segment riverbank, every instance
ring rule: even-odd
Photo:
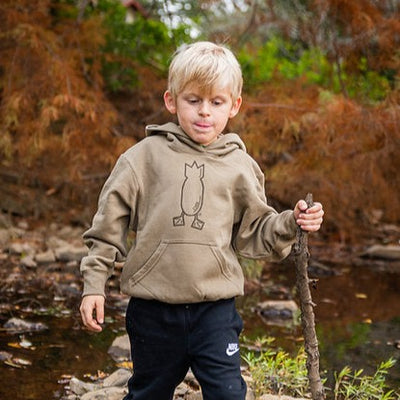
[[[54,398],[60,399],[64,396],[81,396],[69,391],[71,380],[102,385],[103,380],[121,369],[118,362],[113,360],[107,352],[115,338],[124,335],[124,314],[127,298],[119,293],[119,276],[122,266],[118,264],[110,283],[106,314],[107,331],[100,335],[90,335],[82,329],[78,309],[81,291],[81,280],[79,272],[79,260],[87,252],[81,238],[84,227],[52,223],[43,225],[23,219],[13,219],[1,214],[0,223],[0,317],[1,333],[0,372],[4,383],[0,391],[0,397],[5,399]],[[400,229],[392,226],[385,240],[373,240],[363,245],[348,247],[338,243],[326,244],[317,237],[313,238],[310,245],[312,254],[310,265],[313,273],[319,279],[318,290],[313,292],[317,306],[317,321],[325,341],[328,335],[324,330],[328,325],[327,332],[338,329],[335,323],[347,326],[357,321],[370,329],[371,338],[362,337],[357,351],[365,344],[369,346],[364,359],[369,356],[367,368],[377,353],[383,359],[388,354],[400,358],[398,330],[393,318],[400,315],[397,309],[398,301],[400,264],[396,239]],[[246,296],[238,303],[245,320],[245,335],[251,335],[260,330],[259,326],[269,326],[262,331],[275,335],[295,344],[301,336],[297,327],[275,327],[262,320],[262,316],[253,305],[266,298],[289,300],[292,296],[289,265],[274,266],[264,265],[262,275],[246,280]],[[13,318],[46,326],[45,330],[31,329],[9,330],[6,324]],[[184,399],[195,399],[199,392],[190,380],[176,393]],[[338,352],[324,343],[322,356],[333,359]],[[284,274],[289,276],[287,283],[281,282],[276,278]],[[345,338],[336,330],[336,340],[344,342]],[[24,389],[17,383],[21,380],[25,382]],[[350,363],[352,359],[344,357],[344,362]],[[354,359],[351,348],[346,351]]]

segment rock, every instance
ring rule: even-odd
[[[55,250],[55,249],[69,246],[69,242],[66,241],[56,236],[52,236],[48,238],[46,242],[46,246],[51,249]]]
[[[289,322],[293,321],[295,316],[298,311],[298,307],[296,303],[292,300],[269,300],[258,304],[256,308],[256,312],[261,316],[266,323],[271,324],[275,324],[280,325]]]
[[[308,269],[309,276],[316,277],[320,277],[335,276],[341,274],[338,271],[320,262],[314,260],[310,260],[309,262]]]
[[[19,221],[17,225],[18,227],[19,228],[26,231],[27,230],[29,229],[29,225],[27,221],[23,220],[21,221]]]
[[[20,261],[22,266],[29,268],[36,268],[37,266],[37,264],[33,257],[29,255],[22,257]]]
[[[66,400],[121,400],[127,393],[127,382],[132,374],[128,369],[121,368],[116,371],[101,382],[95,383],[86,383],[74,377],[70,380],[69,388],[71,392],[67,397],[62,398]],[[174,393],[174,400],[201,400],[203,399],[198,382],[190,370],[181,384],[179,384]],[[246,397],[246,400],[255,400],[254,392],[249,386]]]
[[[26,233],[27,232],[23,229],[16,227],[10,227],[10,230],[12,238],[22,238]]]
[[[80,264],[79,261],[75,260],[71,261],[70,261],[66,263],[66,268],[69,269],[75,270],[78,269]]]
[[[78,298],[81,294],[81,288],[77,285],[75,283],[67,284],[61,284],[61,283],[56,285],[56,292],[59,297],[65,297],[74,299]]]
[[[65,225],[60,228],[56,227],[57,232],[57,236],[63,239],[69,240],[72,238],[81,238],[82,234],[83,234],[83,230],[79,228],[75,228],[69,225]]]
[[[5,246],[9,241],[11,238],[11,234],[9,230],[10,229],[6,229],[2,228],[0,230],[0,247],[5,247]]]
[[[87,247],[84,246],[76,247],[68,244],[68,245],[58,248],[55,249],[55,253],[56,259],[63,262],[76,261],[80,261],[83,257],[87,255],[88,251]]]
[[[95,391],[87,393],[80,397],[80,400],[120,400],[126,395],[128,391],[127,388],[111,387],[107,388],[103,388]]]
[[[129,360],[131,359],[129,336],[127,334],[120,336],[116,337],[109,349],[108,353],[112,358],[114,361],[119,362]]]
[[[132,372],[126,369],[122,368],[121,368],[116,371],[106,378],[104,379],[103,383],[103,387],[120,386],[125,386],[132,375]]]
[[[35,255],[35,260],[40,264],[46,264],[51,263],[56,261],[56,258],[53,251],[49,249],[47,251],[39,253]]]
[[[32,255],[36,252],[35,251],[32,246],[28,243],[25,243],[15,242],[10,244],[8,249],[11,254],[15,254],[22,255],[20,254]]]
[[[370,247],[362,254],[363,257],[376,258],[384,259],[389,260],[400,260],[400,246],[396,245],[374,245]]]
[[[5,214],[6,213],[0,213],[0,228],[6,228],[6,229],[10,228],[12,224],[10,218],[10,216]]]
[[[75,394],[80,396],[86,393],[95,391],[98,387],[96,384],[84,382],[80,380],[75,377],[72,377],[69,384],[70,388],[71,391]]]
[[[24,332],[30,332],[47,330],[48,326],[42,323],[39,323],[31,322],[17,318],[11,318],[4,324],[4,328],[9,331]]]
[[[0,361],[3,361],[8,360],[12,358],[12,354],[8,352],[4,351],[0,351]]]

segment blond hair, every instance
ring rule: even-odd
[[[195,83],[204,91],[212,91],[212,89],[230,89],[233,102],[241,95],[243,82],[241,68],[236,58],[228,48],[210,42],[202,41],[186,45],[181,46],[175,53],[169,68],[168,85],[168,90],[174,98],[185,89],[188,84]]]

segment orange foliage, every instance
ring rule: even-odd
[[[388,1],[356,0],[323,0],[283,2],[269,0],[265,0],[267,7],[258,7],[259,2],[254,2],[253,8],[254,16],[247,30],[251,33],[257,29],[261,32],[269,31],[273,25],[284,37],[290,40],[294,38],[308,47],[319,47],[333,63],[344,62],[346,72],[359,72],[361,57],[365,58],[370,69],[376,71],[390,73],[400,68],[400,59],[398,50],[400,43],[400,10],[396,2]],[[242,41],[242,35],[232,35]]]
[[[2,1],[0,6],[4,19],[1,36],[3,44],[0,50],[2,92],[0,116],[2,122],[0,150],[8,161],[2,165],[10,165],[13,160],[29,167],[30,171],[41,164],[44,155],[52,155],[53,160],[49,160],[49,167],[54,168],[54,174],[65,179],[80,176],[87,168],[111,166],[121,146],[119,141],[111,133],[111,128],[116,121],[118,116],[115,109],[104,95],[100,61],[100,47],[104,41],[104,33],[99,20],[94,19],[82,20],[73,17],[56,18],[57,12],[69,13],[67,6],[48,0],[40,0],[33,2],[26,0]]]
[[[346,42],[341,42],[339,52],[349,60],[354,60],[354,66],[357,67],[357,63],[361,56],[366,56],[370,67],[374,69],[399,68],[399,64],[400,60],[393,50],[398,47],[399,43],[400,26],[399,13],[394,11],[397,6],[391,6],[388,1],[374,2],[367,0],[348,1],[346,0],[330,0],[326,10],[331,19],[336,22],[337,27],[342,33],[343,37],[352,38]]]
[[[339,96],[333,96],[327,99],[319,97],[316,88],[305,88],[300,81],[288,88],[283,83],[277,92],[275,85],[267,85],[257,97],[256,101],[247,98],[248,104],[237,128],[243,131],[249,150],[262,165],[266,174],[268,196],[280,201],[286,207],[293,207],[295,201],[309,192],[313,193],[316,200],[323,202],[326,212],[325,232],[332,231],[340,233],[343,238],[356,239],[371,232],[377,222],[399,222],[400,199],[398,195],[400,184],[400,158],[398,154],[400,143],[400,110],[398,106],[399,97],[394,94],[383,103],[377,106],[364,106]],[[375,221],[375,216],[383,212],[381,221]],[[259,103],[264,96],[265,102]]]

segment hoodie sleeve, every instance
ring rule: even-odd
[[[256,163],[254,162],[250,176],[240,190],[240,197],[242,200],[240,221],[236,227],[236,233],[233,239],[233,245],[238,254],[247,258],[264,258],[271,261],[280,261],[289,255],[292,245],[295,241],[297,225],[293,215],[293,211],[289,210],[279,213],[267,204],[264,185],[264,176]]]
[[[83,295],[105,295],[105,285],[108,278],[112,275],[115,261],[123,261],[126,257],[128,251],[127,240],[128,231],[134,220],[138,187],[135,173],[123,154],[119,159],[103,187],[99,197],[98,208],[93,220],[92,226],[83,235],[83,239],[89,250],[88,255],[82,259],[80,268],[84,283]]]

